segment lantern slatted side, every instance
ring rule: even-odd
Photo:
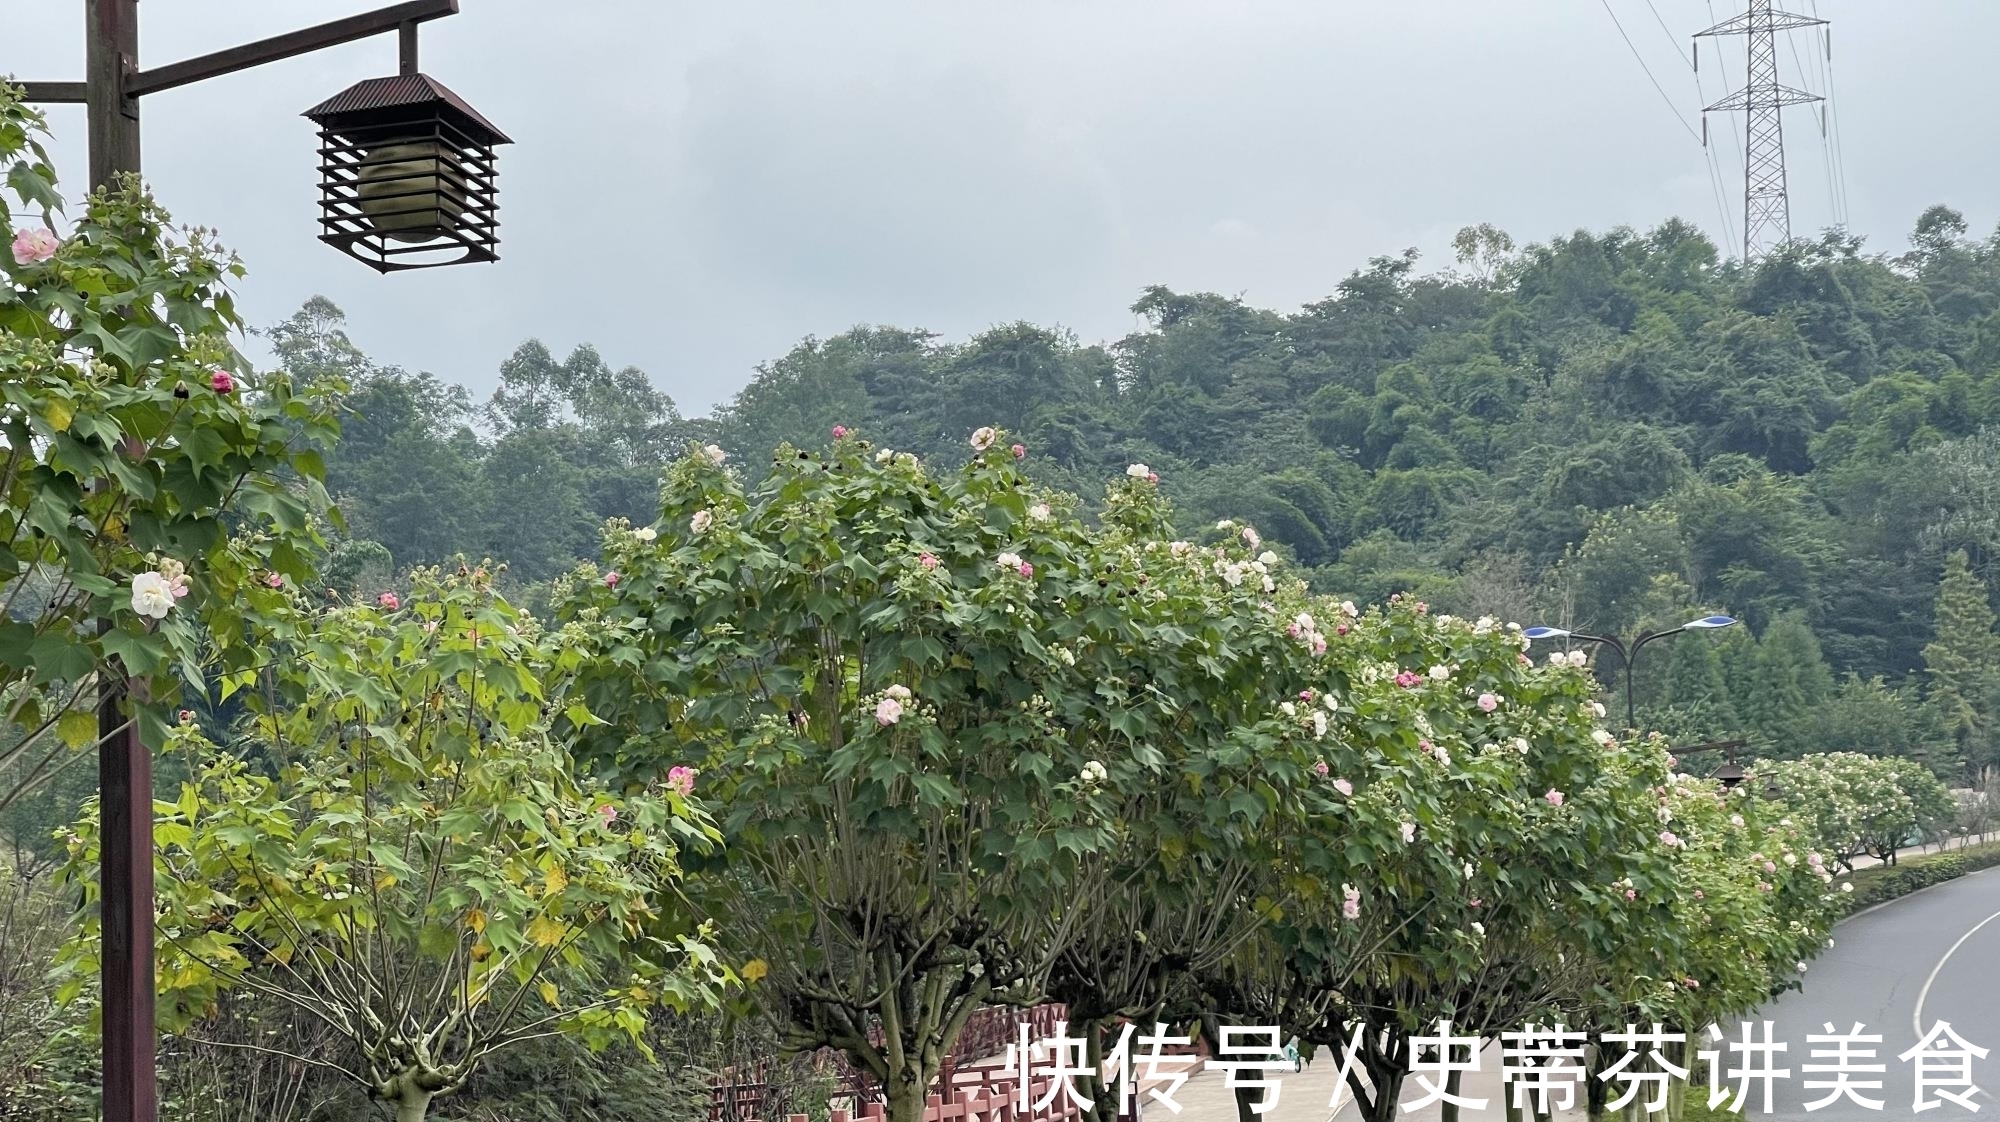
[[[492,146],[479,144],[446,121],[439,120],[423,133],[414,134],[405,126],[380,126],[321,132],[321,239],[385,272],[443,264],[498,260],[496,157]],[[398,239],[395,235],[430,235],[415,244]]]
[[[362,82],[305,114],[320,125],[321,239],[382,272],[498,259],[497,180],[495,146],[510,140],[438,82],[418,73]]]

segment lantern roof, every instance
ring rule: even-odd
[[[423,74],[404,74],[361,81],[302,114],[328,128],[372,123],[388,111],[426,108],[448,117],[479,142],[487,144],[513,143],[506,135],[460,97],[435,79]]]

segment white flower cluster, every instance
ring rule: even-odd
[[[1563,667],[1582,668],[1586,666],[1588,660],[1586,652],[1579,650],[1573,650],[1568,652],[1553,652],[1549,655],[1548,664],[1553,667]]]
[[[1279,709],[1287,719],[1298,721],[1302,726],[1310,727],[1316,740],[1324,739],[1330,729],[1330,713],[1337,712],[1337,702],[1330,694],[1323,696],[1324,710],[1312,705],[1312,691],[1306,691],[1300,695],[1307,703],[1303,709],[1299,704],[1289,700],[1280,703]]]
[[[862,707],[878,727],[887,729],[907,719],[919,719],[935,723],[937,716],[936,706],[919,702],[908,687],[900,684],[892,684],[876,694],[869,695],[861,699]]]
[[[135,613],[156,620],[164,619],[178,600],[189,594],[189,579],[182,563],[169,557],[159,560],[157,569],[136,574],[131,581],[131,607]]]
[[[1300,612],[1286,628],[1288,634],[1310,648],[1314,654],[1324,653],[1327,645],[1324,635],[1318,630],[1315,618],[1308,612]]]
[[[1104,782],[1108,777],[1108,772],[1102,763],[1094,759],[1085,763],[1079,773],[1079,780],[1088,787]]]
[[[887,727],[898,723],[905,712],[905,703],[911,700],[912,695],[908,688],[901,685],[891,685],[884,692],[874,709],[874,716],[878,726]]]

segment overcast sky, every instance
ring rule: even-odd
[[[517,141],[500,152],[502,262],[383,277],[316,241],[315,135],[297,113],[355,81],[395,72],[394,35],[148,97],[144,110],[146,176],[179,220],[218,227],[251,267],[239,295],[253,324],[277,322],[316,292],[346,308],[355,339],[378,360],[432,371],[485,392],[504,356],[531,334],[559,351],[591,341],[613,365],[639,365],[691,415],[706,412],[799,338],[869,322],[928,327],[954,338],[1015,318],[1067,325],[1088,340],[1118,338],[1135,325],[1127,309],[1145,284],[1223,292],[1283,310],[1320,297],[1370,257],[1414,246],[1443,268],[1452,231],[1485,220],[1523,240],[1683,216],[1722,238],[1717,189],[1703,153],[1621,40],[1606,2],[1681,112],[1698,130],[1702,95],[1679,52],[1711,16],[1707,1],[1639,0],[805,0],[464,0],[461,15],[425,26],[423,64]],[[1897,249],[1924,206],[1947,201],[1984,233],[1995,225],[2000,152],[1991,142],[2000,3],[1983,0],[1782,0],[1833,19],[1833,68],[1847,220],[1875,248]],[[142,0],[142,65],[156,65],[377,6],[363,0]],[[6,0],[0,72],[38,80],[82,77],[82,0]],[[1795,232],[1813,232],[1837,215],[1816,116],[1789,115]],[[1741,166],[1728,116],[1711,119],[1732,227],[1740,223]],[[53,108],[65,178],[79,189],[85,176],[81,109]],[[1827,92],[1814,39],[1779,50],[1786,83]],[[1708,99],[1743,79],[1742,39],[1702,59]]]

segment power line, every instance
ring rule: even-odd
[[[1684,62],[1692,63],[1687,51],[1681,47],[1679,40],[1661,16],[1653,0],[1645,0],[1648,8],[1653,15],[1656,21]]]
[[[1843,226],[1852,220],[1845,173],[1844,140],[1839,127],[1838,101],[1835,96],[1831,43],[1830,23],[1820,27],[1823,44],[1822,63],[1824,68],[1830,121],[1832,151],[1840,195],[1840,209]],[[1810,0],[1813,16],[1819,17],[1818,0]]]
[[[1601,5],[1611,19],[1620,36],[1658,94],[1691,138],[1700,143],[1703,139],[1683,114],[1651,70],[1629,35],[1608,0],[1600,0]],[[1727,209],[1721,193],[1719,178],[1713,174],[1714,169],[1711,165],[1711,187],[1715,189],[1718,212],[1727,228]]]
[[[1831,153],[1831,141],[1825,114],[1825,103],[1822,102],[1820,119],[1822,143],[1821,147],[1822,169],[1825,176],[1829,207],[1832,212],[1835,224],[1839,224],[1839,200]],[[1812,84],[1824,91],[1825,87],[1816,68],[1808,68],[1799,52],[1796,36],[1786,36],[1802,84],[1810,71]]]
[[[1728,216],[1725,180],[1713,146],[1708,143],[1705,131],[1701,139],[1712,188],[1728,244],[1735,244],[1736,234]],[[1647,6],[1668,42],[1683,61],[1692,67],[1693,61],[1661,14],[1654,0],[1644,0]],[[1698,96],[1705,105],[1707,99],[1697,69],[1694,73]]]
[[[1732,159],[1741,155],[1745,149],[1735,116],[1731,114],[1729,118],[1732,143],[1730,151]],[[1719,50],[1714,52],[1721,71],[1722,87],[1725,92],[1732,88],[1728,72],[1727,54]],[[1704,107],[1711,102],[1700,82],[1700,73],[1697,65],[1696,73],[1697,83]],[[1712,27],[1717,21],[1713,0],[1705,0]],[[1718,178],[1722,176],[1721,157],[1716,156]],[[1731,245],[1737,244],[1735,232],[1731,226],[1730,233]]]
[[[1836,114],[1835,93],[1830,63],[1830,25],[1823,25],[1815,29],[1819,34],[1809,40],[1805,49],[1812,61],[1812,72],[1827,100],[1822,115],[1822,135],[1834,197],[1836,224],[1845,228],[1852,218],[1848,210],[1844,165],[1841,160],[1833,121]],[[1812,15],[1819,19],[1817,0],[1810,0]]]
[[[1818,64],[1820,59],[1808,48],[1806,54],[1814,56],[1814,64],[1809,67],[1800,53],[1797,36],[1788,36],[1790,49],[1802,80],[1810,73],[1812,83],[1827,100],[1822,101],[1820,120],[1822,144],[1821,149],[1823,170],[1826,177],[1829,207],[1832,213],[1833,224],[1837,226],[1846,225],[1842,213],[1841,189],[1833,155],[1833,142],[1829,123],[1830,81]]]
[[[1835,164],[1840,190],[1843,222],[1851,221],[1851,208],[1845,171],[1844,133],[1841,126],[1838,101],[1829,94],[1829,114]],[[1832,88],[1831,65],[1829,61],[1829,90]]]
[[[1629,50],[1656,91],[1693,140],[1701,141],[1700,135],[1683,114],[1650,69],[1607,0],[1600,0],[1601,5],[1610,17]]]

